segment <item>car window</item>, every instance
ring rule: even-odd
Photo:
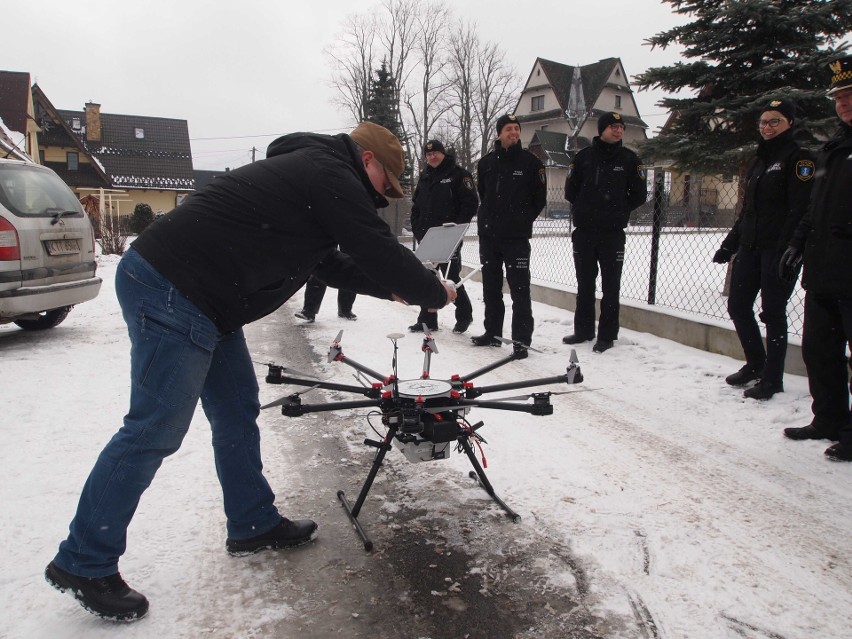
[[[61,179],[52,172],[27,165],[0,165],[0,203],[18,217],[30,217],[51,216],[63,211],[73,211],[78,215],[82,215],[79,203],[74,195]]]

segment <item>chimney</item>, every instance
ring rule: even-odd
[[[85,105],[86,133],[86,140],[92,142],[97,142],[101,141],[101,133],[100,104],[88,102]]]

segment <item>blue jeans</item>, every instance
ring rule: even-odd
[[[274,495],[262,472],[259,431],[256,422],[259,411],[258,385],[242,330],[223,335],[212,322],[131,247],[118,265],[115,281],[116,292],[131,342],[131,386],[130,407],[122,427],[103,449],[85,484],[67,539],[61,543],[55,561],[61,569],[82,577],[103,577],[117,572],[119,558],[126,550],[126,531],[141,497],[165,458],[178,450],[190,424],[199,399],[211,426],[216,469],[223,492],[228,536],[236,539],[252,537],[270,530],[282,519],[274,505]]]

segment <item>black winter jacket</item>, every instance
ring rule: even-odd
[[[817,160],[817,169],[809,208],[794,234],[790,245],[804,251],[804,265],[802,283],[809,293],[852,300],[852,127],[842,123],[837,135],[825,145]]]
[[[481,158],[477,166],[478,191],[480,198],[480,205],[477,214],[479,235],[501,239],[529,239],[532,235],[532,224],[546,204],[547,190],[545,170],[541,162],[531,153],[523,149],[519,142],[505,150],[497,140],[493,151]]]
[[[465,224],[470,222],[477,210],[478,200],[471,173],[456,165],[454,156],[446,155],[440,165],[434,169],[429,165],[423,170],[414,192],[411,214],[412,231],[419,242],[430,228],[448,223]]]
[[[622,145],[621,141],[614,144],[607,143],[595,136],[592,145],[579,151],[568,168],[565,186],[565,197],[572,205],[573,224],[577,229],[593,231],[615,231],[627,227],[630,212],[645,202],[647,197],[647,188],[645,168],[635,153]]]
[[[414,305],[441,307],[446,301],[446,292],[433,273],[422,266],[411,250],[401,245],[375,209],[389,204],[372,186],[349,135],[330,136],[298,133],[281,137],[270,145],[265,159],[228,172],[188,198],[170,213],[157,219],[136,240],[132,246],[226,333],[273,312],[304,285],[311,273],[330,286],[388,299],[394,293]],[[336,251],[337,245],[348,257]]]
[[[780,252],[787,247],[795,229],[808,208],[815,169],[814,155],[794,141],[794,130],[790,129],[770,140],[760,140],[757,152],[746,169],[744,204],[740,215],[722,244],[723,248],[736,252],[740,246],[750,249],[774,249]]]

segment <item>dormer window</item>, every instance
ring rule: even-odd
[[[622,102],[621,97],[620,95],[616,95],[615,98],[615,108],[620,109],[622,105],[621,102]]]
[[[136,139],[144,139],[145,135],[144,134],[144,129],[142,128],[138,127],[134,129],[134,134]]]
[[[544,109],[544,96],[542,95],[540,96],[535,96],[531,98],[531,111],[535,112],[536,111],[540,111]]]
[[[76,131],[80,131],[81,129],[81,119],[79,118],[72,118],[71,125],[72,129]]]

